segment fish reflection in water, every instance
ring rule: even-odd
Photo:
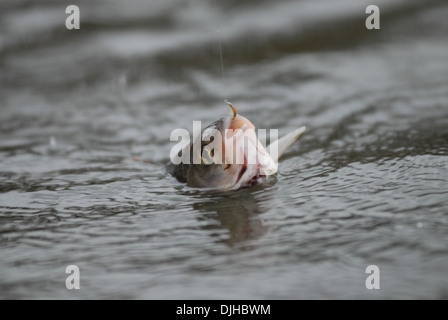
[[[215,220],[221,225],[218,227],[214,224],[205,226],[204,228],[216,228],[228,230],[228,237],[221,241],[232,247],[237,247],[243,250],[251,249],[255,245],[249,241],[259,239],[271,229],[262,214],[269,210],[269,207],[261,206],[261,202],[269,201],[270,195],[269,190],[266,190],[268,185],[264,184],[236,192],[231,191],[227,194],[223,193],[210,196],[209,201],[193,203],[193,208],[203,214],[198,216],[198,220]],[[260,200],[253,194],[254,190],[259,190],[264,193],[264,199]],[[243,191],[244,195],[240,195]]]

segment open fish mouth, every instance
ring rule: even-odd
[[[256,184],[258,178],[277,173],[277,165],[265,149],[262,144],[258,139],[255,130],[255,126],[246,118],[238,114],[232,104],[226,101],[229,107],[229,115],[216,127],[222,135],[221,156],[214,159],[225,165],[224,170],[227,173],[236,177],[235,184],[231,189],[237,189],[245,185],[251,185]],[[208,146],[204,146],[206,151]]]
[[[231,103],[226,101],[233,113],[233,118],[230,122],[228,129],[226,133],[224,142],[225,146],[224,150],[227,151],[228,147],[232,147],[236,156],[241,155],[243,158],[243,166],[239,175],[243,175],[248,168],[255,169],[258,173],[258,175],[263,176],[275,174],[277,171],[277,164],[264,147],[257,137],[255,130],[255,126],[246,118],[237,114],[235,109]]]

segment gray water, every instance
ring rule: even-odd
[[[76,1],[81,11],[81,30],[66,30],[65,25],[67,1],[2,0],[0,10],[0,298],[71,298],[228,299],[448,298],[448,3],[444,1],[374,1],[381,9],[381,30],[368,30],[365,26],[365,7],[373,3],[355,0],[287,1]],[[175,127],[191,130],[193,119],[209,124],[226,113],[226,97],[259,128],[278,128],[281,135],[306,124],[307,131],[284,156],[275,183],[226,193],[212,193],[186,187],[167,174],[165,168],[173,142],[168,137]],[[81,268],[81,290],[67,290],[65,267],[72,264]],[[380,290],[366,290],[366,266],[377,265],[380,270]]]

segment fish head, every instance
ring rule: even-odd
[[[227,102],[229,106],[229,114],[202,130],[200,137],[197,137],[191,146],[191,157],[201,158],[201,163],[194,164],[193,160],[189,166],[185,177],[188,185],[192,187],[200,187],[229,190],[251,185],[256,184],[259,178],[277,173],[277,165],[265,149],[257,137],[254,126],[251,121],[239,114],[231,103]],[[194,148],[194,144],[200,145],[200,148]]]

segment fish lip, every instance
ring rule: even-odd
[[[236,118],[237,114],[237,112],[235,108],[231,102],[229,102],[226,98],[225,102],[229,107],[230,109],[232,120]]]

